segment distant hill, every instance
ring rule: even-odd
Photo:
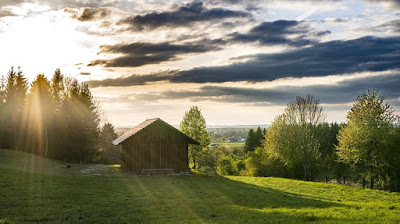
[[[207,130],[210,131],[224,132],[241,131],[247,131],[250,129],[255,129],[259,127],[262,128],[267,128],[271,125],[265,124],[261,124],[259,125],[211,125],[207,126]],[[118,136],[128,131],[135,126],[119,126],[121,127],[116,127],[115,129]],[[179,125],[171,125],[173,126],[178,129],[179,129]]]

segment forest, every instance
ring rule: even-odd
[[[8,148],[36,154],[45,157],[73,163],[118,162],[118,150],[112,146],[111,142],[116,136],[113,125],[107,123],[100,127],[100,113],[87,84],[80,83],[74,78],[64,76],[58,68],[55,72],[50,81],[42,74],[38,74],[30,85],[21,69],[11,68],[6,77],[2,76],[0,87],[0,148]]]

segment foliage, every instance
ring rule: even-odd
[[[56,71],[50,83],[42,73],[38,75],[29,88],[27,81],[21,70],[17,72],[12,67],[8,73],[6,84],[2,80],[0,91],[0,106],[1,110],[0,129],[0,146],[3,148],[12,148],[34,153],[39,155],[71,162],[81,163],[84,162],[92,162],[99,157],[99,125],[100,119],[90,91],[86,84],[80,83],[75,79],[64,77],[58,68]]]
[[[295,101],[288,104],[283,114],[276,118],[269,129],[266,135],[266,140],[264,146],[269,156],[278,159],[283,162],[291,177],[307,180],[313,179],[313,172],[317,169],[316,165],[320,155],[320,144],[316,138],[316,134],[318,131],[318,124],[320,124],[324,121],[325,117],[321,107],[319,105],[319,101],[312,96],[308,95],[307,97],[297,97]]]
[[[20,149],[20,144],[23,137],[22,132],[23,134],[22,119],[23,111],[26,97],[28,88],[27,80],[20,69],[17,73],[12,66],[9,72],[7,77],[6,94],[5,100],[6,114],[6,118],[8,122],[7,126],[13,127],[6,132],[6,139],[13,139],[13,141],[8,143],[8,146],[16,149]]]
[[[193,106],[190,110],[186,112],[184,117],[180,124],[180,130],[185,134],[200,143],[200,145],[189,145],[189,159],[193,165],[195,169],[199,168],[198,164],[196,163],[202,155],[202,149],[210,144],[210,138],[206,129],[206,122],[200,110],[197,106]]]
[[[217,173],[221,175],[233,175],[234,173],[234,168],[233,166],[230,158],[226,156],[223,156],[217,160]]]
[[[49,81],[47,79],[43,74],[39,74],[33,82],[31,86],[29,94],[27,98],[27,102],[24,115],[27,119],[27,127],[25,127],[27,140],[24,150],[41,155],[46,157],[48,156],[49,142],[49,123],[53,116],[53,98],[51,94],[50,85]]]
[[[101,154],[102,161],[101,162],[108,164],[119,164],[120,162],[120,147],[118,146],[114,146],[111,142],[117,138],[117,134],[115,133],[114,126],[110,123],[105,123],[101,129],[100,134],[100,143],[102,156]]]
[[[370,178],[370,188],[374,188],[374,179],[387,179],[394,178],[387,171],[395,167],[390,158],[394,155],[398,154],[398,146],[395,145],[398,134],[394,125],[399,120],[395,114],[393,109],[377,91],[368,91],[357,98],[352,109],[348,112],[347,119],[347,125],[342,128],[339,132],[338,139],[339,143],[337,147],[337,152],[341,161],[350,165],[365,178]]]
[[[249,130],[247,137],[245,141],[245,147],[246,151],[254,151],[255,149],[256,148],[262,146],[263,143],[266,130],[261,130],[261,129],[259,126],[255,131],[252,129]]]

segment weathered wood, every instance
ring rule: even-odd
[[[130,136],[124,134],[123,140],[121,141],[117,139],[112,142],[121,142],[117,144],[122,145],[122,152],[121,156],[126,168],[133,172],[140,173],[144,170],[148,170],[145,172],[153,172],[151,170],[156,170],[159,172],[167,170],[171,170],[176,173],[189,171],[188,156],[188,144],[198,143],[162,120],[158,119],[152,119],[152,122],[146,121],[137,127],[127,132],[128,133],[135,133]]]

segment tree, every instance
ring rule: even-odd
[[[53,103],[53,99],[50,88],[50,84],[46,77],[42,74],[39,74],[33,82],[28,97],[28,107],[27,113],[29,118],[28,121],[28,136],[31,141],[27,146],[33,148],[32,150],[38,154],[39,154],[47,158],[49,150],[49,136],[48,132],[49,128],[49,124],[53,115],[54,107]]]
[[[120,163],[120,151],[118,146],[114,146],[111,142],[117,138],[117,134],[115,133],[114,126],[110,123],[105,123],[101,129],[100,134],[100,144],[102,152],[102,161],[106,163],[111,164]]]
[[[18,140],[21,136],[21,132],[20,127],[21,126],[22,114],[27,93],[28,87],[27,81],[20,69],[17,74],[12,67],[8,73],[6,91],[6,97],[7,117],[11,117],[12,127],[12,134],[14,141],[13,148],[18,149]]]
[[[198,164],[195,164],[201,155],[203,147],[204,147],[210,144],[210,138],[206,129],[206,122],[200,110],[197,106],[193,106],[190,110],[186,112],[184,117],[180,124],[180,130],[185,134],[200,143],[200,145],[189,145],[189,159],[193,164],[194,169],[198,169]]]
[[[259,126],[255,131],[252,129],[249,130],[247,137],[245,141],[245,147],[246,151],[254,151],[256,147],[261,147],[264,137],[264,135],[262,130]]]
[[[60,69],[56,69],[54,74],[51,80],[51,92],[53,96],[55,103],[56,108],[54,109],[58,110],[60,107],[65,94],[64,91],[64,85],[63,80],[64,82],[64,77],[61,73]]]
[[[385,98],[376,91],[369,91],[357,97],[352,109],[347,113],[347,125],[341,128],[339,132],[338,139],[337,153],[340,160],[350,165],[362,174],[363,178],[369,178],[370,182],[370,188],[374,188],[374,180],[379,177],[386,178],[387,173],[383,172],[391,167],[390,158],[396,149],[395,140],[397,135],[395,125],[398,121],[398,117],[394,112],[393,108],[385,101]]]
[[[63,81],[64,96],[60,108],[61,113],[57,113],[57,120],[55,122],[59,128],[58,136],[57,152],[55,152],[55,157],[69,162],[82,163],[94,161],[99,155],[99,126],[100,118],[90,90],[87,85],[83,83],[81,85],[76,79],[70,78],[64,78]]]
[[[277,158],[283,162],[288,171],[293,177],[300,178],[302,177],[305,180],[312,180],[312,172],[316,170],[316,162],[320,155],[319,151],[320,145],[315,136],[318,131],[318,124],[324,123],[325,117],[322,108],[319,104],[319,100],[314,98],[315,97],[309,95],[304,98],[298,96],[295,101],[288,104],[283,114],[277,117],[272,124],[267,133],[264,146],[267,151],[268,156]]]
[[[3,148],[3,138],[5,127],[6,110],[5,106],[6,90],[6,80],[3,75],[2,77],[1,75],[0,82],[0,149]]]

